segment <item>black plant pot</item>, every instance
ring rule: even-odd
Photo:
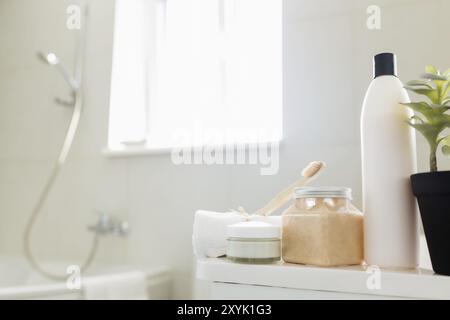
[[[450,276],[450,170],[443,172],[435,172],[416,174],[411,176],[412,189],[415,196],[417,197],[431,260],[434,271],[439,274]]]

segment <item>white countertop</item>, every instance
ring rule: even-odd
[[[232,283],[307,290],[327,291],[349,293],[424,299],[450,299],[450,277],[434,274],[427,262],[426,267],[409,270],[395,270],[381,269],[380,276],[380,289],[369,289],[367,283],[370,276],[366,266],[357,266],[333,268],[327,268],[290,264],[280,262],[275,264],[263,265],[242,264],[231,262],[225,259],[211,259],[197,260],[197,278],[214,282]]]

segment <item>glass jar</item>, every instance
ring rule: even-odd
[[[361,264],[363,260],[363,214],[351,204],[351,189],[342,187],[305,187],[296,189],[294,195],[295,203],[282,214],[282,257],[285,262],[323,266],[332,266]]]

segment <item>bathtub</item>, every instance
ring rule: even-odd
[[[83,291],[79,289],[68,289],[65,282],[50,281],[33,271],[24,259],[19,257],[0,257],[0,300],[21,299],[31,299],[80,300],[84,299]],[[165,268],[139,268],[127,266],[101,266],[95,263],[92,269],[86,271],[84,277],[95,277],[96,275],[115,274],[128,271],[143,270],[146,276],[146,286],[149,299],[170,299],[172,283],[169,270]],[[68,266],[61,262],[53,263],[45,265],[55,268],[57,266]]]

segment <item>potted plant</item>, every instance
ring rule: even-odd
[[[446,113],[450,108],[450,69],[442,73],[434,67],[428,66],[421,79],[408,82],[404,88],[419,95],[425,96],[427,101],[415,102],[404,104],[416,113],[407,123],[414,128],[424,136],[430,147],[430,172],[411,175],[412,190],[418,201],[426,238],[434,272],[439,274],[450,275],[450,171],[438,171],[437,154],[439,147],[444,155],[450,155],[450,135],[445,134],[446,129],[450,128],[450,115]]]

